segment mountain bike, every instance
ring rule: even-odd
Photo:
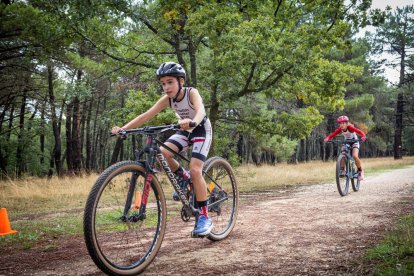
[[[341,196],[346,196],[349,192],[349,183],[351,182],[352,189],[356,192],[359,191],[360,185],[360,180],[358,180],[358,171],[355,162],[354,158],[352,156],[352,144],[363,140],[359,139],[349,139],[341,141],[327,141],[333,143],[338,143],[342,144],[342,148],[341,153],[338,157],[336,164],[336,182],[338,191]]]
[[[113,275],[135,275],[141,273],[154,259],[161,246],[166,231],[167,213],[167,204],[165,195],[158,175],[163,170],[182,204],[181,213],[181,219],[185,222],[189,222],[193,218],[197,219],[199,214],[195,205],[196,201],[194,190],[191,181],[186,189],[181,188],[175,175],[171,170],[166,159],[161,152],[160,145],[174,154],[176,160],[183,164],[184,160],[188,164],[190,160],[181,154],[174,151],[158,139],[160,135],[166,131],[180,129],[178,124],[159,126],[151,126],[127,130],[120,132],[124,139],[129,135],[146,135],[146,144],[142,150],[135,152],[135,161],[121,161],[110,166],[99,176],[91,190],[86,203],[84,214],[84,238],[89,253],[93,261],[103,272]],[[227,237],[235,226],[238,209],[238,200],[239,196],[235,174],[230,164],[224,159],[220,157],[212,157],[206,160],[203,169],[203,176],[207,184],[209,214],[212,218],[214,227],[207,238],[213,241],[218,241]]]

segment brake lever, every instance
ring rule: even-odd
[[[115,136],[119,136],[120,138],[124,140],[127,139],[127,134],[126,130],[122,130],[124,129],[120,130],[119,129],[118,134],[111,133],[110,135],[111,137]]]
[[[181,129],[181,128],[180,124],[172,124],[171,127],[172,125],[172,129],[176,129],[177,130]],[[192,120],[189,124],[189,127],[192,128],[196,127],[197,125],[197,123],[193,121]]]

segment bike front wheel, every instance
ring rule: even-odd
[[[154,259],[161,245],[165,233],[166,223],[166,203],[163,191],[157,179],[153,177],[151,183],[145,210],[145,214],[139,211],[144,202],[142,195],[144,190],[145,180],[145,170],[140,163],[133,161],[123,161],[110,166],[99,176],[90,193],[86,205],[84,215],[84,237],[89,254],[97,266],[106,273],[112,275],[135,275],[142,272]]]
[[[357,168],[354,161],[350,162],[350,169],[352,173],[351,184],[353,191],[355,192],[359,191],[360,185],[360,180],[358,178],[358,173]]]
[[[337,187],[338,191],[341,196],[345,196],[348,194],[349,188],[349,180],[347,159],[345,155],[344,154],[340,154],[337,160],[336,169],[336,179]]]
[[[207,184],[209,212],[209,214],[212,218],[213,224],[213,229],[208,237],[211,240],[216,241],[221,240],[227,237],[233,229],[236,223],[238,208],[238,201],[239,195],[236,178],[233,170],[230,164],[224,159],[220,157],[212,157],[205,162],[204,169],[204,178]]]

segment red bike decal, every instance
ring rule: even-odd
[[[151,186],[152,178],[153,177],[152,174],[148,174],[146,177],[145,181],[145,185],[143,193],[142,202],[145,206],[147,204],[150,190]]]

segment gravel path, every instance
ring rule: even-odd
[[[347,197],[340,197],[334,183],[299,187],[292,190],[278,190],[269,192],[252,194],[242,194],[237,224],[231,235],[225,240],[218,242],[212,242],[207,239],[191,239],[189,235],[193,224],[186,224],[179,219],[169,221],[166,235],[162,246],[155,260],[142,275],[179,275],[186,274],[213,275],[225,274],[234,275],[335,275],[348,272],[359,274],[358,260],[369,247],[381,240],[384,232],[394,225],[400,216],[414,212],[414,166],[373,175],[367,175],[367,179],[363,181],[359,192],[351,192]],[[44,244],[29,250],[16,251],[7,248],[0,255],[0,275],[102,275],[88,256],[82,237],[66,240],[53,240],[59,247],[46,251]]]

